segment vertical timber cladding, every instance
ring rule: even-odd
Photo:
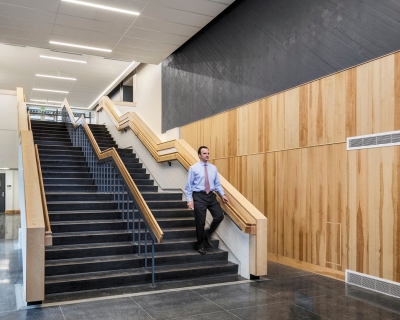
[[[268,252],[279,256],[339,271],[349,269],[394,281],[400,281],[400,146],[346,151],[346,137],[350,136],[400,130],[400,53],[395,53],[364,64],[194,123],[181,127],[181,135],[194,149],[203,144],[210,147],[211,157],[221,173],[251,202],[268,217]]]
[[[349,0],[343,1],[321,0],[236,0],[228,8],[166,59],[162,63],[162,131],[182,126],[302,84],[360,64],[400,49],[400,38],[398,34],[398,26],[400,22],[400,2],[390,0]],[[310,128],[315,130],[324,128]]]

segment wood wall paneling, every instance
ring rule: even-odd
[[[297,261],[319,266],[339,273],[349,269],[395,281],[400,281],[400,220],[399,216],[400,146],[346,151],[346,138],[350,136],[400,130],[400,53],[396,53],[243,106],[239,108],[181,127],[181,137],[195,148],[203,144],[210,146],[211,157],[221,173],[250,201],[268,217],[268,251],[272,257],[282,257],[283,261]]]

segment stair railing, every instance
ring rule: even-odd
[[[250,263],[249,268],[252,275],[259,276],[267,274],[267,218],[235,188],[220,174],[220,178],[221,184],[229,198],[229,203],[224,203],[219,196],[217,198],[220,203],[222,208],[242,231],[246,233],[254,236],[250,242]],[[166,142],[162,142],[157,136],[144,122],[136,113],[128,112],[122,115],[111,100],[106,95],[99,100],[99,105],[96,111],[98,112],[104,109],[108,114],[118,130],[130,128],[148,150],[156,161],[163,162],[173,160],[177,160],[188,170],[190,166],[198,162],[197,152],[183,139],[178,139]]]
[[[73,145],[81,147],[88,162],[89,169],[93,176],[99,192],[109,193],[113,194],[114,200],[118,202],[118,209],[122,211],[122,221],[126,218],[127,222],[126,229],[132,232],[132,243],[138,242],[138,255],[141,256],[142,252],[142,240],[144,240],[144,266],[146,271],[148,267],[148,235],[150,236],[151,244],[151,258],[152,284],[154,287],[155,281],[155,262],[154,251],[155,241],[162,242],[164,234],[150,210],[117,152],[114,147],[101,151],[88,125],[83,116],[76,121],[74,116],[66,99],[65,98],[62,108],[62,117],[67,126]],[[141,229],[143,224],[144,230]]]

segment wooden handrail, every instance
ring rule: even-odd
[[[109,98],[106,96],[100,99],[97,111],[104,109],[111,117],[118,130],[121,130],[127,127],[131,128],[155,159],[159,162],[163,162],[173,160],[178,160],[187,170],[192,165],[199,161],[195,150],[183,139],[178,139],[166,142],[162,142],[157,136],[143,121],[136,113],[126,113],[122,115]],[[221,184],[225,192],[229,197],[230,203],[223,203],[219,196],[218,199],[223,209],[239,227],[244,232],[250,234],[256,234],[257,230],[257,221],[267,218],[237,190],[220,174]]]
[[[42,203],[43,212],[45,224],[45,229],[46,233],[51,233],[51,229],[48,211],[47,207],[47,203],[45,194],[44,185],[42,177],[42,173],[41,168],[39,153],[37,145],[35,143],[35,149],[36,161],[40,187]]]
[[[75,129],[80,125],[82,125],[97,156],[99,160],[105,160],[112,157],[128,188],[134,197],[144,217],[147,222],[149,227],[159,243],[162,242],[164,234],[158,223],[154,217],[151,211],[140,192],[120,157],[114,147],[101,151],[88,125],[83,116],[76,121],[71,109],[66,99],[64,99],[63,105],[66,109],[68,113],[69,118]]]
[[[249,266],[250,274],[258,276],[267,275],[267,218],[235,188],[220,174],[221,184],[229,199],[229,203],[224,203],[219,196],[217,198],[220,203],[222,208],[242,231],[250,235],[249,242]],[[148,150],[156,161],[163,162],[173,160],[177,160],[187,169],[198,161],[198,156],[196,151],[183,139],[178,139],[166,142],[162,142],[157,136],[143,121],[136,113],[129,112],[122,115],[109,98],[106,95],[99,100],[99,105],[96,111],[105,110],[118,130],[121,130],[129,127]]]
[[[28,130],[31,131],[31,124],[30,113],[28,110],[27,115],[27,120],[28,126]]]

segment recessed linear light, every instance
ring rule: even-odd
[[[44,58],[49,59],[65,61],[71,62],[80,63],[86,64],[87,63],[86,61],[78,60],[68,59],[55,57],[40,55],[40,58]]]
[[[58,101],[46,100],[34,99],[30,99],[31,103],[33,101],[38,102],[53,103],[62,103],[62,101]]]
[[[0,168],[0,170],[9,170],[11,168]]]
[[[56,76],[44,75],[40,74],[36,74],[35,76],[40,77],[52,78],[56,79],[67,80],[76,81],[76,78],[62,77]]]
[[[67,43],[53,41],[49,41],[50,44],[54,44],[58,45],[67,46],[92,50],[107,52],[112,52],[112,50],[108,49],[92,47],[79,45]]]
[[[34,88],[31,90],[40,91],[50,92],[59,93],[67,93],[67,94],[70,92],[57,90],[43,89],[38,88]]]
[[[59,105],[48,104],[46,103],[47,104],[40,103],[28,102],[25,104],[35,106],[52,107],[60,108],[59,107],[61,106]]]
[[[62,1],[77,4],[92,7],[107,10],[112,11],[129,14],[133,15],[137,15],[141,14],[139,12],[131,11],[123,9],[101,5],[91,3],[87,2],[80,1],[74,0],[60,0]]]
[[[136,62],[134,61],[116,78],[100,95],[99,95],[87,109],[89,109],[96,103],[97,103],[100,98],[116,83],[134,64]]]

